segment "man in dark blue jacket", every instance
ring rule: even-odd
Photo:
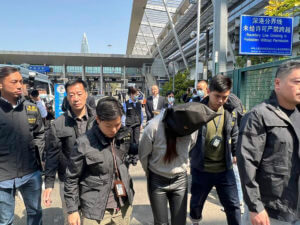
[[[11,67],[0,67],[0,88],[1,92],[0,103],[0,224],[12,224],[14,218],[15,198],[16,188],[21,192],[26,207],[27,215],[27,225],[42,225],[41,193],[41,186],[42,182],[40,168],[40,154],[39,152],[44,144],[44,128],[40,113],[36,105],[26,100],[22,97],[22,91],[23,79],[18,69]]]
[[[235,178],[233,170],[232,164],[236,159],[235,154],[238,132],[236,113],[233,107],[229,107],[225,104],[228,99],[232,85],[231,79],[222,75],[216,75],[211,81],[209,86],[208,95],[201,103],[205,104],[211,109],[219,113],[220,115],[203,126],[198,131],[198,137],[195,147],[190,151],[191,163],[192,185],[191,189],[190,216],[194,225],[198,225],[202,217],[202,212],[204,204],[211,189],[215,186],[221,203],[224,207],[227,218],[228,225],[239,225],[241,222],[241,217],[240,206]]]

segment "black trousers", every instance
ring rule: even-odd
[[[137,125],[137,126],[132,127],[132,143],[134,143],[138,145],[139,144],[140,130],[141,125]]]
[[[169,203],[171,215],[171,225],[186,225],[187,207],[187,173],[182,173],[178,175],[173,178],[167,178],[154,173],[149,170],[148,183],[148,192],[152,210],[154,218],[154,225],[169,225],[168,218],[168,203]]]

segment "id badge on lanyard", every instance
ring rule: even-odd
[[[217,125],[214,120],[213,118],[213,122],[214,124],[216,129],[216,133],[215,135],[210,142],[210,145],[211,147],[216,149],[217,148],[218,148],[223,140],[223,138],[217,134],[221,119],[222,115],[220,115],[218,120]]]
[[[116,176],[116,179],[113,184],[114,185],[114,189],[118,197],[122,197],[126,196],[126,191],[125,186],[121,179],[120,180],[120,175],[117,167],[115,151],[114,147],[115,145],[115,141],[114,139],[111,143],[111,147],[114,163],[115,172]]]

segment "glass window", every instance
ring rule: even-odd
[[[82,66],[67,66],[67,73],[82,73]]]

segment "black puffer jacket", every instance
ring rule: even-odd
[[[70,155],[75,143],[76,139],[79,135],[76,121],[72,115],[70,107],[69,109],[52,123],[50,130],[48,132],[46,142],[46,154],[45,177],[45,188],[53,188],[55,179],[56,172],[58,172],[58,176],[61,181],[64,181],[66,168]],[[95,111],[88,106],[87,107],[88,114],[87,129],[88,130],[92,127],[95,120]]]
[[[94,220],[102,220],[106,207],[110,191],[112,190],[112,185],[114,169],[114,162],[110,144],[112,140],[105,137],[98,127],[96,122],[92,129],[78,139],[74,149],[71,154],[66,174],[65,189],[65,198],[68,212],[73,212],[78,210],[79,204],[84,217]],[[128,154],[137,154],[136,149],[131,149],[130,146],[130,129],[126,128],[121,128],[115,138],[116,146],[115,150],[116,154],[116,159],[118,170],[125,187],[129,203],[132,204],[134,193],[132,180],[129,174],[125,161],[125,156]],[[133,150],[136,152],[131,152]]]
[[[272,93],[270,99],[256,106],[248,113],[243,117],[241,125],[237,148],[238,165],[244,194],[244,199],[251,212],[260,212],[265,209],[271,217],[285,221],[293,221],[296,217],[298,193],[299,165],[300,167],[299,152],[299,142],[300,138],[297,134],[295,128],[286,114],[280,108],[278,104],[275,92]],[[297,110],[299,111],[299,105]]]
[[[11,104],[0,98],[0,181],[12,179],[32,173],[39,169],[39,158],[42,153],[44,142],[44,127],[40,113],[36,105],[22,98],[16,108],[13,108]]]

